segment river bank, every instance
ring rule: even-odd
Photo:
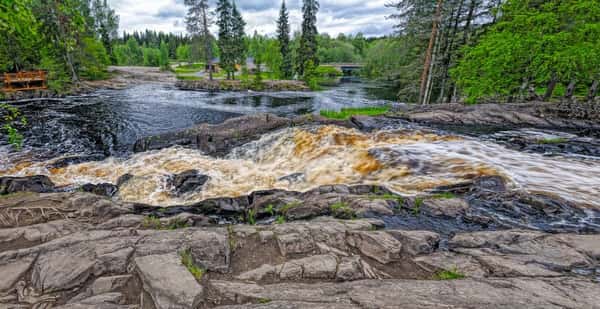
[[[229,80],[207,80],[204,79],[200,80],[180,80],[175,83],[176,87],[182,90],[211,91],[260,91],[267,92],[290,91],[310,91],[310,89],[303,81],[283,80],[274,81],[270,80],[267,80],[256,83],[251,81]]]

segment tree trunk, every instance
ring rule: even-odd
[[[432,30],[431,34],[428,48],[426,52],[426,55],[423,72],[421,78],[421,83],[420,87],[419,98],[420,104],[425,104],[425,95],[428,77],[430,73],[429,69],[431,64],[433,49],[437,34],[438,23],[440,19],[443,0],[438,0],[435,14],[433,20]]]
[[[448,70],[449,72],[449,67],[452,62],[453,51],[454,45],[454,40],[457,32],[462,10],[464,4],[464,0],[461,0],[457,9],[455,18],[450,20],[451,22],[454,21],[454,23],[451,34],[448,35],[450,39],[446,48],[446,55],[443,69],[441,90],[438,101],[440,103],[444,103],[444,100],[446,88],[446,84],[449,79]],[[451,101],[451,92],[449,92],[447,101]]]
[[[588,102],[592,102],[595,98],[597,94],[599,86],[599,82],[598,80],[594,80],[589,90],[588,96],[587,98]]]
[[[567,99],[571,99],[574,94],[575,89],[576,85],[576,81],[574,80],[572,80],[567,87],[565,95],[566,100]]]
[[[426,91],[424,102],[426,102],[423,104],[430,104],[431,96],[431,94],[433,90],[433,80],[436,57],[439,52],[439,37],[441,36],[437,36],[435,43],[435,46],[429,71],[430,71],[427,82]]]
[[[477,2],[477,0],[471,0],[470,6],[469,7],[469,11],[467,17],[466,24],[464,29],[463,38],[463,45],[467,44],[469,37],[469,33],[475,10]]]
[[[551,98],[555,88],[557,84],[557,78],[555,74],[553,74],[549,83],[547,87],[547,89],[543,97],[544,102],[545,101],[547,101]]]

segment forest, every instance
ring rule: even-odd
[[[363,63],[362,78],[389,82],[397,91],[399,101],[424,104],[452,102],[513,102],[578,97],[589,101],[597,96],[600,64],[600,7],[597,0],[538,1],[532,0],[397,0],[388,4],[396,25],[396,34],[369,38],[359,33],[332,37],[326,33],[319,33],[315,22],[305,16],[301,31],[291,34],[285,1],[281,8],[277,35],[247,34],[241,12],[228,1],[218,1],[217,7],[211,8],[208,1],[187,0],[188,14],[186,20],[188,34],[163,33],[150,30],[118,34],[119,18],[105,0],[71,0],[61,1],[16,0],[0,4],[0,40],[6,43],[0,50],[0,71],[11,72],[32,69],[42,69],[50,71],[50,87],[60,93],[82,79],[102,79],[107,77],[106,65],[161,67],[167,71],[173,62],[186,63],[206,62],[219,56],[230,74],[234,63],[242,63],[248,56],[269,68],[271,78],[305,78],[304,66],[310,59],[315,70],[322,63]],[[215,21],[220,30],[217,34],[203,30],[201,10],[216,18],[207,18],[209,28]],[[316,16],[319,2],[314,2],[314,7],[304,11]]]

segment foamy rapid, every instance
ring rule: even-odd
[[[78,185],[86,183],[115,183],[121,175],[130,174],[135,176],[120,188],[118,198],[124,201],[164,205],[188,204],[212,197],[239,196],[255,191],[273,188],[302,191],[329,184],[380,184],[402,194],[414,194],[443,185],[447,185],[486,175],[501,175],[515,186],[531,191],[551,193],[584,205],[600,208],[600,195],[597,188],[600,184],[600,165],[596,162],[587,162],[583,159],[550,157],[513,151],[499,145],[450,135],[446,136],[415,130],[404,130],[363,133],[356,130],[332,126],[311,128],[291,128],[265,135],[259,140],[235,149],[226,158],[218,159],[204,155],[198,151],[178,147],[137,154],[125,160],[113,158],[100,162],[91,162],[55,169],[45,168],[51,162],[35,163],[23,162],[6,170],[0,174],[21,176],[38,174],[47,175],[58,185]],[[177,197],[167,185],[168,176],[194,169],[211,177],[201,192]],[[295,180],[283,177],[293,174],[302,175]]]

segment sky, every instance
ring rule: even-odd
[[[366,36],[383,36],[393,32],[393,21],[385,18],[395,11],[384,6],[391,0],[320,0],[320,10],[318,16],[318,28],[320,33],[327,33],[336,37],[339,33],[354,34],[361,32]],[[183,22],[186,10],[182,0],[107,0],[120,17],[120,32],[149,29],[159,31],[177,33],[185,33],[185,26]],[[256,32],[265,35],[275,35],[277,21],[282,0],[237,0],[236,3],[240,9],[247,24],[246,33],[250,34]],[[302,0],[287,0],[286,4],[290,12],[290,20],[292,32],[300,30],[302,15],[300,10]],[[211,0],[211,10],[215,7],[216,0]]]

